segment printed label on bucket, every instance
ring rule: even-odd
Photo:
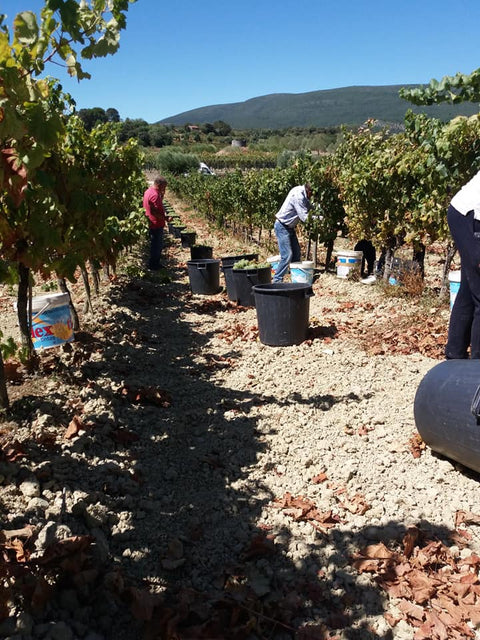
[[[304,262],[300,263],[291,263],[290,266],[291,277],[291,281],[295,283],[301,283],[312,284],[313,280],[313,272],[314,274],[313,262]]]
[[[340,252],[340,250],[337,254],[337,259],[336,263],[337,271],[337,276],[341,278],[347,278],[351,275],[352,271],[360,269],[362,257],[362,252],[354,251],[348,251]]]
[[[458,292],[460,287],[460,282],[450,281],[450,310],[452,309]]]
[[[461,270],[454,270],[449,272],[448,279],[449,279],[450,301],[450,312],[454,305],[456,297],[460,287],[461,277]]]
[[[271,256],[266,259],[266,261],[270,264],[271,268],[271,273],[272,277],[274,276],[279,264],[280,260],[280,255],[275,255],[277,256]]]
[[[46,309],[37,315],[33,314],[32,329],[32,341],[35,349],[43,349],[58,346],[66,342],[70,342],[74,340],[73,327],[69,306],[65,305]]]
[[[276,271],[278,268],[279,262],[270,262],[272,278],[274,276]]]

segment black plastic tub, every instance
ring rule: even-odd
[[[193,244],[195,245],[190,246],[190,254],[192,260],[201,259],[212,259],[213,255],[213,250],[211,246],[205,245],[197,245]]]
[[[235,263],[241,260],[258,260],[258,253],[251,253],[253,254],[248,254],[232,256],[227,256],[221,257],[221,262],[222,270],[225,280],[227,295],[230,300],[235,301],[237,300],[237,296],[232,270]]]
[[[188,272],[191,290],[193,294],[212,295],[219,293],[221,289],[219,282],[220,276],[220,260],[212,259],[199,259],[187,262]]]
[[[265,345],[276,346],[287,346],[300,344],[307,338],[309,323],[310,298],[314,295],[311,285],[302,283],[272,283],[268,284],[260,284],[253,287],[253,293],[255,300],[260,342]]]
[[[193,232],[181,231],[180,237],[181,241],[181,244],[182,248],[190,248],[194,243],[195,245],[196,237],[196,232],[192,231]]]
[[[416,427],[423,441],[434,451],[480,473],[480,360],[445,360],[433,367],[423,378],[417,390],[414,402],[414,414]]]
[[[232,273],[235,293],[237,303],[242,306],[255,306],[255,300],[253,292],[253,286],[260,284],[266,284],[271,283],[271,268],[270,265],[260,268],[236,269],[233,266]]]
[[[181,233],[187,228],[184,226],[174,226],[173,231],[175,237],[179,239],[181,238]]]

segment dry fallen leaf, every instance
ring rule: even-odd
[[[457,510],[455,518],[455,527],[458,527],[458,525],[463,523],[466,524],[476,524],[474,525],[480,524],[480,515],[475,514],[471,512],[467,512],[462,510]]]
[[[325,472],[323,472],[313,477],[311,481],[312,481],[313,484],[320,484],[326,481],[328,478]]]
[[[172,399],[170,393],[167,391],[154,386],[149,386],[137,387],[126,385],[120,389],[121,396],[127,399],[134,404],[149,404],[165,408],[171,407]]]
[[[426,450],[426,445],[421,438],[420,434],[416,433],[409,439],[408,444],[410,450],[414,458],[420,458],[422,451]]]
[[[78,416],[74,416],[68,426],[64,436],[65,439],[69,439],[77,435],[80,430],[84,429],[83,420]]]
[[[145,590],[139,589],[131,586],[127,591],[130,598],[130,607],[132,612],[136,619],[143,621],[148,621],[152,619],[152,616],[156,606],[158,606],[162,601],[160,594],[152,594]]]

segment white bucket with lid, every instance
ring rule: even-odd
[[[460,287],[461,277],[461,270],[453,270],[455,271],[450,271],[448,277],[449,281],[450,299],[450,310],[452,309],[456,298],[456,296]]]
[[[41,296],[32,297],[32,332],[31,334],[33,345],[36,350],[54,347],[74,340],[73,325],[69,305],[69,297],[68,293],[54,293]],[[15,309],[17,309],[17,304],[15,303]]]
[[[301,262],[294,262],[290,263],[291,281],[297,283],[305,283],[311,285],[313,281],[314,269],[314,261],[303,261]]]
[[[272,279],[274,275],[280,261],[280,255],[274,255],[276,256],[271,256],[266,259],[266,263],[267,262],[271,265]]]
[[[344,251],[336,251],[337,260],[336,264],[337,270],[337,276],[341,278],[348,278],[351,274],[352,271],[356,270],[360,271],[361,263],[363,256],[363,251],[344,250]]]

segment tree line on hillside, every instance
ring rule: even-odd
[[[124,142],[131,138],[135,139],[145,148],[162,148],[172,146],[189,148],[196,145],[209,145],[209,149],[205,148],[201,150],[214,152],[221,148],[231,145],[233,140],[239,140],[243,144],[258,151],[279,152],[284,149],[294,150],[301,149],[323,152],[331,150],[337,143],[340,135],[340,127],[291,127],[283,129],[259,129],[235,130],[229,124],[219,120],[212,123],[190,123],[183,125],[169,125],[158,123],[150,124],[143,119],[121,119],[117,109],[96,107],[80,109],[77,114],[89,132],[96,126],[109,122],[118,122],[120,141]]]

